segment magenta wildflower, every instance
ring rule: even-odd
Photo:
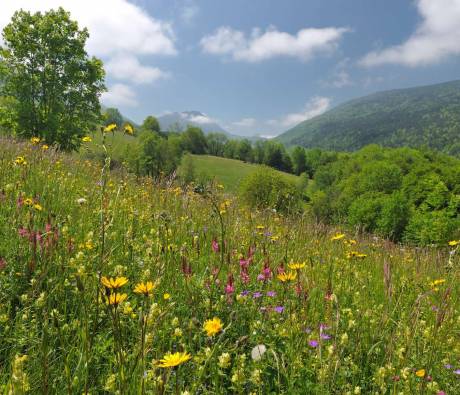
[[[320,336],[322,340],[330,340],[331,338],[331,336],[327,334],[323,333],[320,335]]]
[[[212,250],[217,253],[218,251],[219,253],[219,245],[216,239],[213,239],[212,242]]]
[[[316,348],[319,344],[318,341],[314,340],[310,340],[308,343],[312,348]]]
[[[260,292],[254,292],[253,294],[253,298],[260,298],[262,295],[262,293]]]
[[[276,311],[278,313],[282,313],[284,310],[284,306],[276,306],[275,308],[274,306],[274,311]]]
[[[267,291],[266,295],[270,297],[272,297],[276,296],[276,292],[274,291]]]
[[[227,282],[227,283],[225,287],[225,293],[228,294],[232,294],[235,290],[235,289],[233,281],[233,276],[231,273],[228,275]]]

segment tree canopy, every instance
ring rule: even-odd
[[[90,58],[84,48],[89,35],[87,29],[79,29],[77,22],[70,19],[70,15],[63,8],[42,13],[38,12],[33,14],[22,10],[15,12],[10,23],[3,30],[4,45],[0,50],[1,65],[0,72],[0,96],[8,98],[10,104],[8,110],[9,124],[14,127],[13,134],[24,137],[39,137],[49,144],[58,144],[61,149],[70,150],[77,148],[83,136],[94,129],[100,119],[99,95],[105,90],[104,81],[104,72],[101,61],[94,57]]]

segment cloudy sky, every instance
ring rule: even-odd
[[[173,111],[198,110],[206,114],[202,121],[216,121],[233,134],[275,135],[344,101],[376,91],[434,83],[460,78],[460,0],[188,0],[0,0],[0,29],[7,24],[14,11],[19,8],[35,11],[64,6],[81,25],[88,28],[90,33],[87,49],[90,54],[101,58],[105,63],[108,91],[102,97],[104,105],[117,107],[127,116],[140,123],[149,114],[158,115]]]

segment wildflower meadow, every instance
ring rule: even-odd
[[[140,178],[126,172],[122,167],[112,168],[108,148],[103,162],[83,160],[81,156],[59,153],[36,138],[24,143],[2,138],[0,147],[0,391],[5,394],[416,394],[460,394],[460,366],[459,241],[453,240],[441,248],[412,248],[314,223],[307,215],[283,215],[271,210],[249,210],[217,183],[200,189],[178,185],[173,178]]]

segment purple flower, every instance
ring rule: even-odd
[[[308,343],[312,348],[316,348],[318,345],[319,344],[318,341],[314,340],[310,340]]]
[[[260,281],[265,281],[265,276],[263,274],[259,274],[257,277],[257,280]]]
[[[454,374],[459,375],[460,375],[460,369],[457,369],[453,371]]]
[[[331,328],[326,325],[327,324],[322,324],[322,322],[319,327],[321,331],[323,330],[327,330]]]
[[[246,296],[251,292],[249,290],[245,290],[241,292],[241,296]]]
[[[274,311],[276,311],[278,313],[282,313],[284,310],[284,306],[276,306],[275,308],[274,306]]]
[[[447,369],[452,369],[452,365],[450,364],[446,364],[443,366]]]
[[[253,294],[253,298],[258,298],[262,296],[262,293],[260,292],[254,292]]]
[[[320,339],[326,340],[330,340],[331,338],[331,336],[327,334],[323,333],[322,333],[320,337],[322,338]]]
[[[276,294],[276,292],[274,291],[267,291],[266,295],[270,297],[274,297]]]

